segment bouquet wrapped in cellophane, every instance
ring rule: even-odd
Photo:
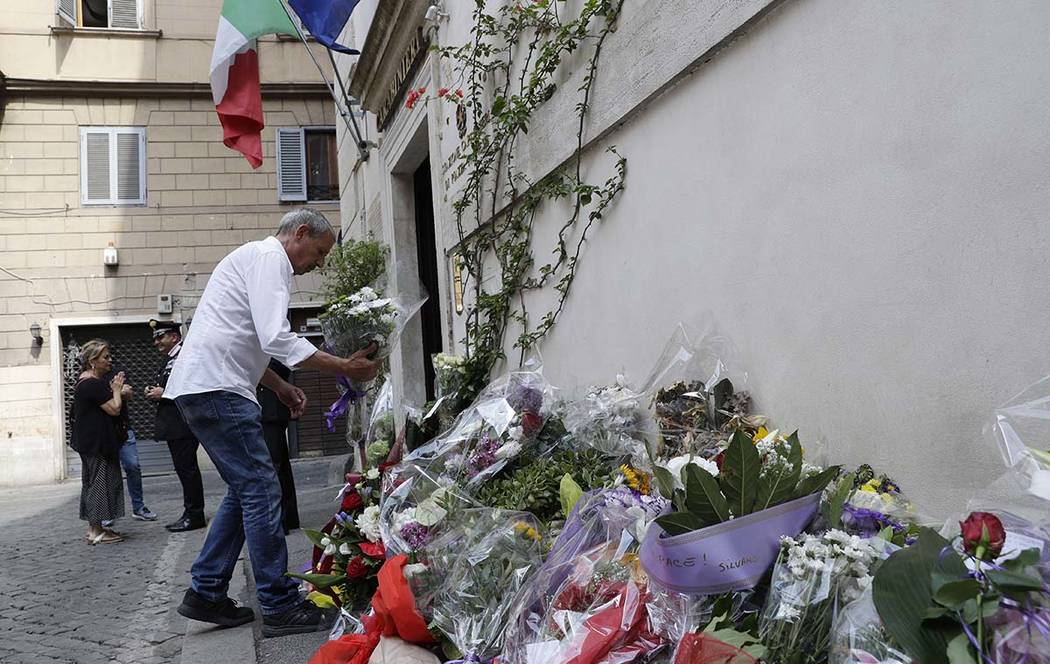
[[[611,386],[591,387],[579,401],[572,402],[566,409],[565,424],[567,430],[571,435],[573,447],[580,450],[596,450],[608,456],[624,458],[637,468],[649,468],[651,457],[648,441],[653,438],[655,428],[652,418],[645,405],[645,397],[631,388],[623,375],[619,375]]]
[[[412,585],[418,602],[423,604],[424,615],[429,615],[431,630],[439,632],[456,648],[463,662],[488,662],[502,651],[507,620],[516,598],[529,584],[543,561],[546,548],[542,541],[541,525],[528,513],[482,508],[457,511],[453,516],[457,525],[426,546],[419,564],[424,567],[413,574]]]
[[[584,493],[573,506],[568,520],[534,580],[518,598],[507,628],[507,640],[502,659],[509,664],[536,664],[540,662],[627,662],[663,649],[682,631],[676,622],[683,612],[679,596],[655,595],[637,561],[637,546],[652,519],[664,509],[667,501],[623,485]]]
[[[654,456],[663,458],[688,455],[711,459],[735,431],[741,430],[753,435],[767,418],[750,414],[751,396],[745,389],[748,374],[731,369],[737,353],[730,342],[720,335],[710,326],[693,339],[680,325],[665,347],[642,391],[649,399],[658,438]]]

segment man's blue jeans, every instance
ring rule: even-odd
[[[137,448],[137,441],[134,430],[129,428],[127,441],[121,448],[119,452],[119,459],[125,473],[128,491],[132,504],[133,512],[138,512],[143,508],[144,502],[141,470]]]
[[[191,569],[193,590],[207,601],[221,601],[227,596],[228,586],[241,550],[246,541],[256,583],[259,601],[264,615],[279,613],[297,605],[300,601],[297,582],[286,575],[288,553],[282,525],[281,490],[263,435],[260,405],[226,390],[179,396],[175,401],[189,427],[205,449],[229,489],[213,518],[201,552]]]

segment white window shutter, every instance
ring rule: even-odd
[[[108,129],[100,129],[96,131],[85,129],[82,133],[82,154],[81,163],[82,201],[86,203],[103,204],[111,202],[110,141],[111,135]]]
[[[76,12],[76,6],[77,0],[56,0],[56,11],[60,19],[65,22],[71,27],[77,27]]]
[[[307,201],[307,193],[305,149],[303,132],[301,128],[280,128],[276,129],[278,197],[280,201]]]
[[[136,29],[140,28],[138,0],[109,0],[108,12],[110,27],[117,28]]]
[[[140,129],[118,130],[116,134],[116,189],[115,202],[126,204],[145,204],[144,169],[144,130]]]

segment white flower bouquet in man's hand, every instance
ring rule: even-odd
[[[383,359],[389,356],[397,342],[401,332],[415,313],[421,308],[428,298],[420,285],[415,293],[404,293],[394,296],[384,296],[382,286],[373,284],[347,296],[341,296],[329,302],[325,312],[319,316],[325,340],[325,351],[340,357],[348,357],[374,344],[376,349],[371,359]],[[341,375],[337,380],[342,393],[341,398],[332,405],[326,414],[326,425],[329,431],[335,431],[334,421],[347,413],[350,405],[358,402],[367,392],[367,384],[358,384]]]
[[[377,351],[372,355],[374,360],[388,357],[401,332],[414,313],[420,309],[427,297],[386,297],[378,287],[367,286],[352,294],[337,298],[329,303],[325,312],[319,317],[326,342],[332,353],[341,357],[347,357],[372,344],[376,345]]]

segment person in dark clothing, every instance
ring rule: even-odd
[[[119,456],[126,480],[128,493],[132,504],[132,518],[144,521],[157,521],[157,515],[145,505],[144,500],[141,466],[137,446],[137,437],[131,425],[128,405],[133,396],[133,390],[130,373],[116,362],[102,379],[109,384],[118,373],[123,373],[125,377],[122,408],[119,417],[118,431],[123,431],[126,441],[120,450]],[[113,521],[106,520],[101,523],[107,529],[113,527]]]
[[[102,380],[112,367],[109,346],[104,340],[94,339],[82,345],[80,356],[83,371],[74,389],[71,447],[79,453],[82,463],[82,487],[80,503],[80,518],[90,524],[85,538],[89,544],[119,543],[125,540],[123,536],[104,527],[102,521],[111,521],[124,515],[124,499],[119,452],[124,440],[119,418],[124,396],[124,373],[117,373],[111,381]]]
[[[291,417],[289,408],[281,402],[276,393],[260,384],[257,388],[256,393],[261,407],[263,434],[280,484],[282,495],[281,505],[282,511],[282,523],[285,534],[300,527],[294,478],[291,466],[287,441],[287,431]],[[279,375],[282,380],[288,381],[292,371],[276,360],[270,359],[269,368]]]
[[[150,320],[154,346],[168,357],[158,376],[156,385],[146,388],[145,395],[147,399],[156,402],[155,434],[158,439],[167,441],[175,470],[182,486],[184,503],[184,512],[178,520],[165,526],[170,532],[182,532],[205,528],[203,481],[197,460],[198,441],[186,424],[173,400],[162,398],[163,392],[180,351],[182,341],[179,323]]]

